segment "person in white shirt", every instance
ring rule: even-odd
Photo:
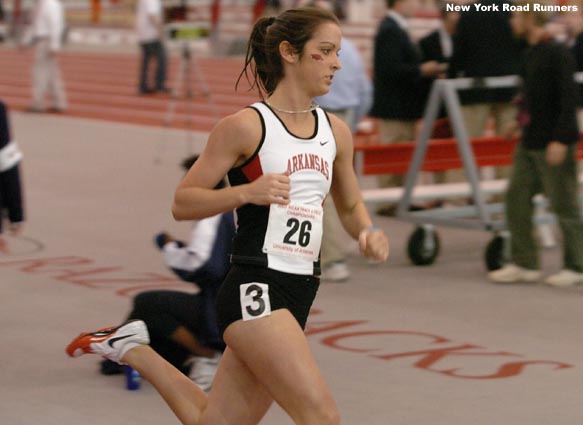
[[[142,60],[139,85],[139,92],[142,94],[147,94],[159,91],[164,92],[168,91],[165,86],[167,63],[167,56],[163,40],[163,29],[162,4],[160,0],[138,0],[136,16],[136,28],[138,39],[142,52]],[[151,59],[156,61],[156,70],[153,84],[150,83],[149,72]]]
[[[28,110],[32,112],[43,112],[47,111],[45,101],[48,94],[52,100],[52,106],[48,109],[54,112],[64,112],[67,107],[67,100],[58,60],[58,55],[62,48],[63,35],[65,27],[64,9],[60,0],[37,0],[32,12],[31,23],[22,40],[21,46],[35,46],[35,56],[32,69],[32,102]]]

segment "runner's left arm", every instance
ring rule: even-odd
[[[333,178],[330,192],[332,196],[341,222],[348,233],[360,243],[361,249],[365,255],[383,261],[387,260],[389,249],[388,239],[383,231],[374,227],[363,200],[353,166],[353,146],[351,132],[347,125],[335,116],[330,115],[336,142],[337,151],[333,169]]]

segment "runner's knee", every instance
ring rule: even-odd
[[[306,425],[340,425],[340,415],[334,403],[334,402],[319,406],[315,413],[315,418],[306,423]]]
[[[299,420],[296,419],[296,422],[302,425],[336,425],[340,424],[340,416],[336,404],[330,395],[324,396],[315,392],[309,395],[301,401],[302,405],[302,413]]]

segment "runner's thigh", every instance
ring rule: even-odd
[[[224,333],[225,342],[248,367],[266,388],[277,403],[298,423],[311,423],[314,417],[329,417],[337,414],[335,403],[317,365],[302,329],[289,311],[284,308],[273,312],[268,316],[259,319],[246,321],[240,320],[230,325]]]

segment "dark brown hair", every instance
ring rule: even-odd
[[[289,42],[293,49],[301,55],[305,44],[309,41],[320,24],[330,22],[340,25],[338,19],[330,12],[318,8],[306,7],[304,8],[290,9],[275,17],[265,17],[260,19],[255,23],[249,39],[244,67],[237,80],[236,89],[244,74],[251,87],[250,89],[257,88],[260,96],[271,95],[284,76],[283,65],[279,51],[279,45],[284,41]]]

